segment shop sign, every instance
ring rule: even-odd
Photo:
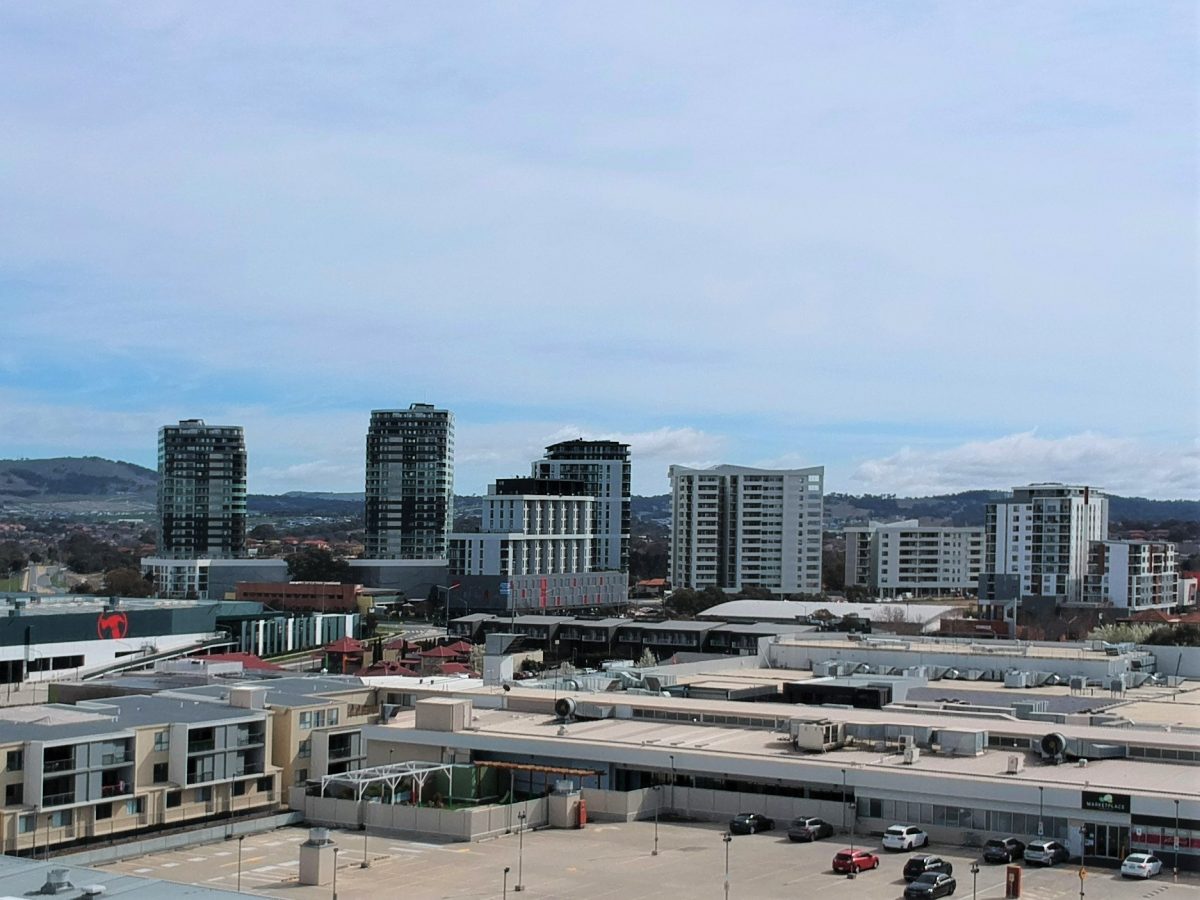
[[[1131,808],[1129,795],[1106,792],[1100,792],[1082,791],[1082,808],[1088,810],[1107,812],[1129,813]]]

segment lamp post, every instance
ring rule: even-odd
[[[338,855],[341,848],[335,847],[333,849],[334,864],[332,884],[332,900],[337,900],[337,881]]]
[[[972,883],[972,894],[973,900],[977,900],[977,878],[980,871],[981,871],[977,861],[973,861],[970,870],[973,878]]]
[[[728,900],[730,887],[730,846],[732,839],[731,833],[727,832],[723,834],[722,839],[725,845],[725,862],[724,885],[724,894],[725,900]]]
[[[237,863],[238,867],[237,872],[237,893],[241,892],[242,859],[242,854],[244,838],[244,834],[238,837],[238,854]]]
[[[527,815],[527,813],[523,810],[518,813],[518,828],[519,848],[518,865],[517,882],[514,887],[514,891],[519,892],[524,890],[523,879],[523,840],[524,826]]]
[[[1174,849],[1173,880],[1177,883],[1179,874],[1179,799],[1174,799],[1175,811],[1175,820],[1174,841],[1173,845]]]
[[[844,833],[846,830],[846,772],[845,768],[841,768],[842,782],[842,793],[841,797],[842,815],[841,829]]]
[[[506,900],[507,896],[507,881],[510,870],[510,866],[505,866],[503,869],[502,896],[503,900]]]
[[[671,768],[671,785],[670,804],[673,811],[676,807],[675,798],[675,784],[676,780],[675,769],[674,754],[669,754],[669,760]]]
[[[1044,786],[1038,785],[1039,795],[1039,808],[1038,831],[1038,837],[1044,837],[1044,825],[1043,821],[1044,817]]]
[[[1080,900],[1084,900],[1085,894],[1084,886],[1086,875],[1086,869],[1081,865],[1078,872],[1080,887],[1079,892]]]
[[[658,841],[659,837],[658,833],[659,813],[659,809],[661,797],[661,785],[653,785],[655,799],[654,820],[654,838],[652,856],[658,856]]]
[[[360,868],[364,869],[369,868],[370,864],[368,852],[368,833],[366,827],[365,816],[362,826],[363,830],[363,859],[361,863]],[[365,795],[363,801],[365,804]],[[363,811],[365,813],[365,805]]]
[[[445,592],[444,619],[444,624],[448,632],[450,605],[450,595],[452,591],[460,587],[460,582],[455,582],[447,586],[437,586],[438,590]]]

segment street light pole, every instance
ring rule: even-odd
[[[507,896],[507,881],[510,870],[510,866],[505,866],[503,869],[502,896],[503,900],[506,900]]]
[[[1173,881],[1178,882],[1179,870],[1179,799],[1174,799],[1175,811],[1174,849]]]
[[[658,843],[659,837],[658,833],[659,813],[659,809],[661,797],[661,785],[656,785],[653,787],[655,799],[654,820],[654,844],[652,852],[652,856],[658,856]]]
[[[972,886],[972,894],[973,900],[977,900],[977,879],[980,869],[978,862],[972,862],[970,870],[973,877]]]
[[[518,815],[518,830],[519,848],[518,865],[517,882],[514,887],[514,891],[519,892],[524,890],[523,879],[523,843],[524,825],[527,814],[523,809]]]
[[[337,861],[340,848],[334,846],[333,850],[334,864],[332,886],[332,900],[337,900]]]
[[[369,868],[370,865],[368,851],[368,835],[364,814],[363,829],[363,859],[360,868],[364,869]],[[363,811],[365,815],[365,806]],[[364,804],[365,802],[365,795],[364,797]]]
[[[723,833],[722,839],[725,845],[725,863],[724,886],[724,899],[728,900],[730,888],[730,846],[732,839],[730,832]]]
[[[846,772],[845,767],[841,769],[842,781],[842,793],[841,797],[842,815],[841,829],[844,834],[846,830]]]
[[[1080,900],[1084,900],[1085,894],[1084,886],[1086,874],[1085,868],[1081,864],[1078,874],[1080,884],[1080,888],[1079,892]]]
[[[675,784],[676,780],[674,755],[670,753],[669,758],[671,769],[671,786],[670,805],[674,811],[676,807],[675,792]]]
[[[237,886],[237,892],[241,892],[242,859],[244,835],[240,835],[238,838],[238,853]]]
[[[1039,785],[1039,809],[1038,832],[1039,837],[1044,837],[1044,826],[1043,822],[1044,816],[1044,786]]]

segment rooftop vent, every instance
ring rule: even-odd
[[[69,878],[69,870],[65,868],[52,868],[47,873],[46,880],[38,893],[44,895],[53,895],[75,889]]]

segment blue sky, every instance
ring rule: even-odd
[[[491,478],[523,472],[545,442],[578,435],[626,437],[634,445],[636,492],[664,491],[669,463],[825,464],[829,491],[919,493],[1065,479],[1153,497],[1200,497],[1197,238],[1197,7],[1193,2],[953,3],[296,3],[0,3],[0,330],[0,456],[95,454],[153,465],[157,426],[186,416],[247,426],[251,491],[362,490],[363,439],[370,409],[431,401],[456,411],[459,491],[480,491]]]

